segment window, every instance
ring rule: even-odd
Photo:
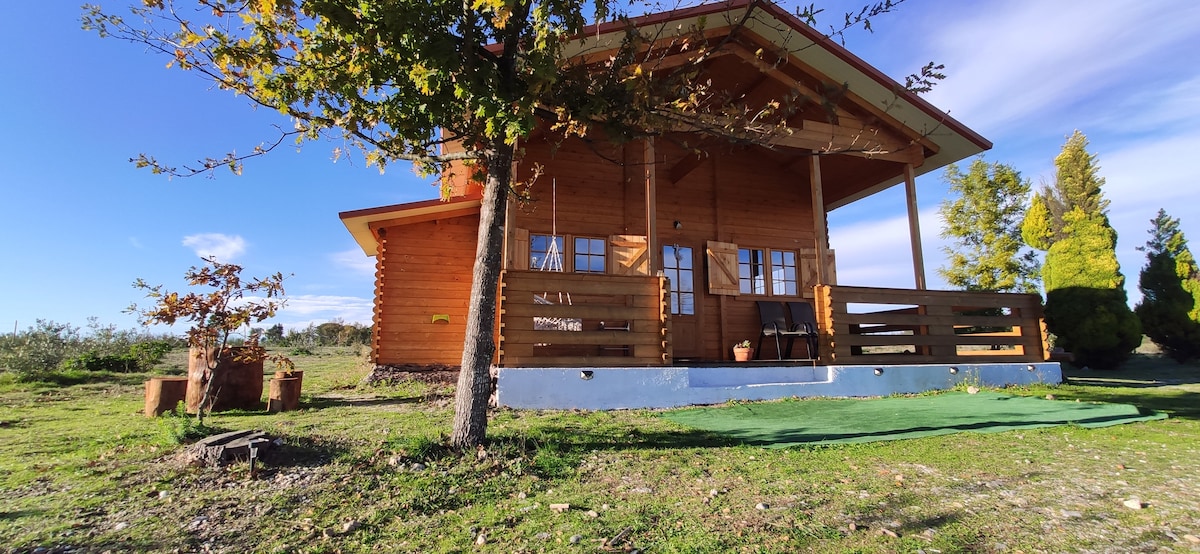
[[[772,291],[773,295],[783,295],[794,296],[798,294],[798,283],[796,259],[796,253],[791,251],[771,251],[771,271]]]
[[[692,248],[675,245],[663,245],[663,255],[664,275],[669,278],[670,288],[670,306],[672,315],[695,315],[695,294],[694,290]]]
[[[738,249],[739,292],[743,294],[766,294],[764,258],[762,249]]]
[[[563,237],[558,235],[544,235],[530,234],[530,262],[529,269],[547,271],[563,271]]]
[[[575,237],[574,242],[574,271],[582,273],[606,273],[606,240],[602,239],[582,237]]]
[[[738,248],[738,285],[740,294],[787,296],[799,296],[799,285],[797,252],[793,251],[756,248]]]

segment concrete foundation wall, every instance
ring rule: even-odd
[[[935,364],[930,365],[779,367],[764,366],[632,368],[499,368],[497,400],[501,406],[528,409],[588,409],[593,410],[673,407],[722,403],[731,400],[766,400],[793,397],[866,397],[949,389],[960,383],[998,386],[1040,383],[1058,384],[1063,380],[1060,365],[1054,362],[1041,363]]]

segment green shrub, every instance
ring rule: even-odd
[[[1047,253],[1043,269],[1045,287],[1047,291],[1045,312],[1047,327],[1058,337],[1057,345],[1073,353],[1075,365],[1098,369],[1112,369],[1126,361],[1141,342],[1141,323],[1128,306],[1123,277],[1115,254],[1116,234],[1104,216],[1088,215],[1077,209],[1064,215],[1067,235],[1052,245]]]
[[[80,340],[79,329],[68,324],[62,324],[47,320],[37,319],[35,325],[22,332],[4,335],[0,343],[0,367],[16,373],[24,380],[57,370],[62,363],[78,346]]]
[[[1139,275],[1139,288],[1143,294],[1143,299],[1135,309],[1146,335],[1168,356],[1181,363],[1200,355],[1200,271],[1179,227],[1179,220],[1171,217],[1161,209],[1156,218],[1152,220],[1151,238],[1141,250],[1147,253],[1147,263]]]

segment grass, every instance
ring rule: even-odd
[[[1012,389],[1006,392],[1071,400],[1124,402],[1171,413],[1168,420],[1090,430],[1071,426],[987,435],[963,434],[884,443],[769,450],[740,445],[714,435],[686,430],[648,411],[584,412],[497,411],[490,420],[490,444],[477,452],[458,455],[441,447],[453,414],[449,389],[412,383],[388,388],[358,385],[367,370],[353,352],[321,349],[295,359],[305,374],[304,409],[280,415],[249,411],[215,414],[206,421],[215,430],[259,428],[284,439],[254,480],[244,462],[217,469],[183,466],[173,460],[187,425],[176,418],[142,418],[142,375],[115,375],[65,386],[0,383],[0,546],[18,552],[63,546],[74,552],[133,551],[156,552],[588,552],[636,549],[648,552],[939,552],[1195,551],[1187,536],[1200,536],[1200,480],[1195,471],[1200,439],[1200,368],[1142,355],[1116,372],[1070,372],[1069,384]],[[1137,497],[1146,507],[1129,509],[1122,502]]]

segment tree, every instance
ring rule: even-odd
[[[196,418],[200,423],[217,398],[212,383],[220,382],[219,373],[227,360],[235,359],[240,362],[256,362],[270,357],[259,344],[257,335],[251,335],[244,347],[235,351],[229,347],[231,339],[241,330],[274,316],[284,304],[283,275],[279,273],[265,277],[243,281],[240,275],[243,268],[238,265],[218,262],[214,257],[206,257],[204,266],[193,266],[184,275],[189,286],[211,288],[207,293],[190,292],[184,295],[164,290],[162,285],[151,286],[141,279],[135,280],[134,287],[146,291],[146,297],[153,301],[153,307],[141,309],[134,303],[127,311],[138,315],[140,322],[145,325],[161,324],[170,326],[180,321],[191,323],[185,337],[190,348],[195,348],[204,359],[207,366],[205,386]],[[282,366],[290,368],[292,363],[286,357],[276,356],[276,361]]]
[[[194,174],[225,166],[239,172],[244,159],[270,151],[289,137],[301,142],[332,134],[362,152],[369,166],[409,160],[425,175],[465,173],[483,185],[478,239],[451,443],[462,448],[484,441],[491,384],[490,365],[497,348],[493,336],[507,202],[521,181],[513,172],[518,140],[539,128],[558,137],[576,136],[623,141],[663,134],[681,127],[739,142],[762,142],[782,128],[761,122],[765,109],[716,95],[694,69],[721,50],[721,42],[705,36],[703,28],[662,28],[672,36],[646,37],[629,25],[620,46],[596,60],[576,52],[587,21],[627,20],[611,0],[597,0],[588,14],[582,1],[493,0],[408,2],[341,0],[197,0],[201,11],[175,9],[187,0],[145,0],[145,6],[133,8],[134,22],[92,6],[85,8],[84,28],[142,45],[171,59],[176,68],[197,72],[217,85],[290,117],[293,126],[274,142],[244,155],[230,154],[178,170],[143,154],[133,161],[159,174]],[[800,95],[769,106],[770,115],[786,114],[803,105],[828,106],[828,99]],[[846,16],[846,29],[891,9],[896,2],[887,0]],[[930,64],[906,81],[914,88],[924,88],[940,77],[940,66]],[[670,40],[672,50],[689,58],[682,63],[664,63],[665,50],[648,47],[654,39]],[[747,4],[739,26],[754,17],[758,3]],[[809,7],[799,17],[812,21],[818,10]],[[835,86],[825,94],[838,97],[846,92]]]
[[[1179,220],[1171,217],[1162,208],[1152,221],[1151,238],[1144,247],[1138,249],[1147,253],[1147,264],[1139,273],[1139,286],[1144,299],[1134,308],[1146,335],[1170,357],[1181,363],[1200,355],[1200,271],[1179,226]]]
[[[1009,165],[998,163],[989,164],[980,156],[971,163],[968,172],[964,175],[954,163],[946,169],[945,178],[956,198],[944,200],[938,210],[944,224],[941,237],[953,240],[952,246],[943,248],[950,260],[950,267],[942,267],[937,271],[950,285],[966,290],[1032,293],[1038,291],[1037,276],[1039,269],[1035,251],[1027,250],[1022,254],[1021,225],[1025,210],[1024,206],[1031,184]]]
[[[1087,139],[1076,130],[1055,159],[1056,175],[1053,185],[1045,187],[1034,199],[1022,225],[1022,236],[1028,245],[1046,252],[1041,277],[1046,293],[1046,322],[1050,331],[1056,335],[1056,344],[1072,352],[1077,365],[1101,369],[1114,368],[1127,359],[1141,341],[1141,324],[1128,306],[1124,280],[1115,253],[1117,237],[1106,216],[1108,204],[1101,191],[1104,180],[1099,174],[1096,156],[1087,152]]]

